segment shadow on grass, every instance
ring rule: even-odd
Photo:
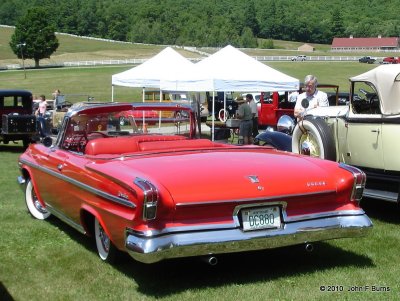
[[[361,202],[361,206],[370,218],[378,219],[383,222],[386,222],[391,224],[400,225],[400,208],[398,204],[390,202],[375,199],[367,198],[363,198]]]
[[[12,296],[10,294],[7,289],[0,280],[0,300],[5,301],[10,301],[14,300]]]
[[[123,266],[116,267],[128,276],[134,278],[139,286],[138,290],[144,294],[159,298],[190,289],[203,289],[224,286],[231,284],[261,283],[290,276],[297,276],[338,267],[364,267],[373,266],[372,260],[365,256],[343,250],[325,243],[317,243],[314,253],[307,253],[301,246],[290,247],[264,251],[219,255],[219,263],[215,266],[210,266],[195,258],[189,258],[166,261],[151,265],[145,265],[131,262]]]
[[[168,260],[152,264],[145,264],[135,261],[127,254],[123,254],[120,262],[113,267],[133,280],[138,286],[138,292],[148,296],[159,298],[164,297],[184,291],[194,289],[196,290],[224,286],[234,283],[244,284],[269,281],[290,276],[296,276],[339,267],[352,267],[356,268],[369,267],[375,265],[369,257],[335,247],[327,243],[320,242],[314,245],[315,249],[313,253],[306,252],[303,245],[269,250],[230,254],[218,255],[219,263],[215,266],[210,266],[198,257],[194,257]],[[84,236],[56,218],[52,218],[48,221],[97,256],[94,239]]]

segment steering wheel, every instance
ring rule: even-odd
[[[88,140],[91,140],[91,136],[94,136],[99,135],[103,137],[104,138],[109,136],[105,133],[100,131],[93,131],[91,132],[90,132],[87,134]]]
[[[379,97],[378,96],[376,93],[373,93],[369,99],[370,111],[371,114],[376,114],[380,113]]]
[[[370,93],[367,95],[369,103],[371,104],[375,102],[378,102],[379,100],[379,99],[376,93]]]

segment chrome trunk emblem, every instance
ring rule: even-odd
[[[250,179],[251,183],[259,183],[259,181],[258,176],[254,175],[249,175],[248,178]]]

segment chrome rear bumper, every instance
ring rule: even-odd
[[[154,263],[165,259],[194,256],[228,253],[267,249],[340,238],[346,238],[364,236],[372,227],[372,223],[366,214],[362,213],[357,215],[350,215],[329,217],[285,223],[282,229],[263,230],[244,232],[239,228],[208,231],[193,231],[174,233],[152,237],[147,237],[131,231],[126,231],[126,248],[129,254],[136,260],[145,263]]]

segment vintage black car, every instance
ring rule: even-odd
[[[37,129],[36,118],[33,112],[33,100],[31,92],[23,90],[0,90],[0,114],[2,117],[2,121],[0,131],[0,142],[7,144],[11,141],[22,141],[25,148],[31,142],[32,142],[37,135]]]
[[[229,118],[236,114],[236,112],[238,108],[238,102],[234,101],[231,93],[225,93],[225,97],[223,92],[217,92],[217,93],[214,97],[215,106],[214,109],[215,117],[216,119],[224,122]],[[209,114],[212,115],[213,109],[213,99],[212,95],[208,92],[205,94],[207,95],[208,109]],[[225,99],[225,110],[224,107],[224,97]]]

